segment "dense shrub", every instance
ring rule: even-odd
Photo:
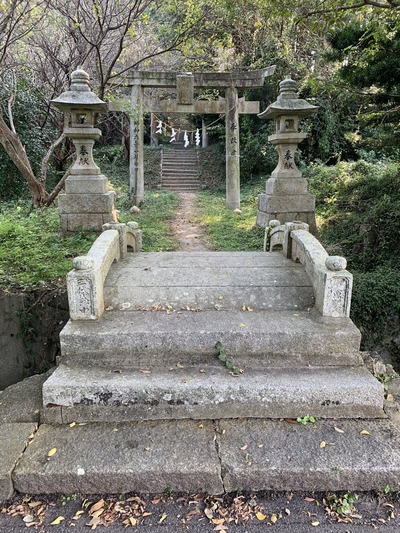
[[[312,190],[317,197],[317,212],[320,224],[320,236],[330,253],[344,255],[348,260],[348,269],[354,273],[354,285],[352,311],[352,317],[363,332],[364,346],[370,346],[399,331],[400,301],[400,165],[395,163],[368,163],[363,160],[353,163],[340,163],[333,167],[315,165],[307,169],[306,173]]]

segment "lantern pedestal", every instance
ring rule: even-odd
[[[304,100],[297,98],[295,91],[295,82],[287,77],[280,85],[281,92],[277,100],[258,116],[263,119],[268,118],[276,119],[276,133],[267,138],[276,147],[279,157],[277,166],[266,183],[266,193],[259,195],[258,202],[257,225],[263,227],[268,226],[271,220],[279,220],[282,224],[286,222],[300,221],[308,224],[311,233],[316,233],[315,210],[315,197],[308,192],[307,180],[302,175],[295,162],[295,154],[299,144],[306,138],[307,134],[299,132],[299,118],[307,116],[317,111],[318,107],[311,105]]]
[[[64,131],[74,144],[76,153],[75,160],[65,184],[65,193],[58,196],[58,206],[61,222],[61,232],[66,235],[81,230],[96,230],[101,231],[103,224],[117,221],[116,213],[114,205],[115,199],[115,193],[109,190],[109,183],[107,178],[103,175],[93,159],[93,144],[101,135],[101,131],[94,127],[95,113],[107,111],[107,105],[90,91],[88,74],[80,69],[71,74],[71,89],[52,101],[53,105],[64,112]]]

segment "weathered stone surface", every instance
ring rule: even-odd
[[[352,274],[345,270],[334,270],[327,267],[326,263],[330,264],[330,259],[326,251],[317,239],[307,231],[301,230],[295,230],[290,232],[291,248],[291,256],[294,260],[299,261],[304,265],[305,269],[313,283],[315,298],[315,307],[322,316],[331,317],[349,317],[350,313],[350,309],[353,279]],[[338,261],[344,265],[345,261]],[[291,231],[287,228],[286,232]]]
[[[151,308],[158,305],[165,306],[170,305],[175,309],[187,308],[208,309],[241,309],[243,305],[252,306],[253,310],[282,309],[310,309],[314,304],[314,293],[311,287],[311,282],[301,266],[285,259],[280,254],[250,253],[235,254],[207,252],[197,253],[154,253],[132,254],[128,258],[113,266],[106,280],[104,290],[106,306],[118,309],[122,303],[128,303],[134,308]]]
[[[285,356],[307,356],[309,364],[313,364],[313,358],[325,359],[326,363],[336,354],[350,354],[358,351],[360,342],[360,332],[349,319],[323,319],[311,313],[302,311],[258,312],[229,311],[181,312],[154,312],[121,310],[105,312],[101,321],[70,321],[60,334],[62,352],[71,364],[73,359],[80,364],[86,361],[93,366],[100,356],[103,364],[113,367],[121,365],[124,360],[133,368],[137,367],[136,356],[147,357],[154,363],[161,365],[188,361],[199,356],[211,357],[216,354],[215,345],[219,340],[228,354],[251,359],[252,357],[275,356],[276,361]]]
[[[45,383],[43,389],[43,405],[61,405],[63,422],[77,421],[106,420],[111,413],[114,420],[125,420],[186,418],[207,419],[230,418],[272,418],[297,417],[309,413],[319,417],[351,417],[356,418],[383,417],[383,386],[364,367],[326,368],[301,367],[293,368],[269,368],[267,374],[245,368],[243,374],[234,379],[222,365],[216,366],[215,362],[208,365],[164,370],[118,372],[97,369],[95,373],[89,368],[69,368],[61,365]]]
[[[28,442],[28,438],[36,430],[36,424],[32,423],[6,423],[0,425],[0,448],[1,452],[0,457],[0,501],[10,498],[14,490],[12,479],[12,473]]]
[[[150,309],[156,306],[164,307],[169,306],[176,310],[191,308],[202,310],[211,309],[226,310],[232,308],[241,309],[244,304],[258,311],[274,310],[287,310],[310,309],[314,304],[314,294],[311,287],[304,286],[300,288],[296,287],[269,286],[265,287],[256,286],[250,287],[232,287],[228,285],[217,287],[206,287],[199,285],[193,285],[189,287],[145,286],[123,285],[113,286],[107,285],[104,290],[105,304],[106,308],[113,307],[117,309],[123,304],[129,303],[133,308],[145,308]]]
[[[284,195],[279,195],[270,196],[266,194],[259,194],[259,210],[268,213],[278,213],[283,212],[291,213],[302,212],[314,212],[315,208],[315,197],[310,194]],[[279,217],[278,219],[283,222]]]
[[[94,194],[98,193],[102,194],[108,192],[108,182],[107,178],[103,175],[96,176],[71,176],[66,180],[65,185],[65,194]]]
[[[22,312],[24,304],[24,295],[17,295],[3,294],[0,298],[0,366],[1,370],[0,375],[0,390],[24,378],[25,367],[28,363],[23,340],[19,334],[20,330],[20,326],[19,313]]]
[[[266,182],[266,195],[303,195],[308,193],[307,186],[307,180],[304,178],[298,178],[294,179],[290,178],[274,178],[270,177]]]
[[[42,404],[42,386],[51,374],[53,370],[44,374],[37,375],[27,378],[20,382],[10,386],[0,393],[0,423],[35,422],[39,422],[40,411]]]
[[[115,191],[109,191],[103,194],[76,194],[72,195],[68,194],[59,195],[59,210],[60,214],[96,214],[111,213],[114,207],[114,203]]]
[[[375,490],[387,486],[397,486],[400,474],[400,441],[399,434],[388,420],[360,421],[343,420],[331,421],[323,420],[314,425],[301,425],[275,421],[245,420],[241,421],[220,421],[218,437],[219,450],[224,478],[225,491],[248,490],[314,490],[318,491],[357,490]],[[363,436],[360,431],[369,431]],[[335,431],[335,427],[344,432]]]
[[[13,477],[16,490],[25,493],[120,493],[131,491],[146,493],[161,493],[170,485],[175,491],[194,492],[203,491],[218,495],[223,492],[219,460],[214,441],[213,423],[189,421],[161,421],[118,424],[90,424],[83,426],[52,426],[42,425],[14,472]],[[53,447],[58,451],[48,460],[47,454]]]

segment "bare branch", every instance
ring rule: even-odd
[[[66,180],[70,174],[71,172],[71,167],[70,167],[58,183],[53,190],[47,197],[44,205],[49,206],[53,203],[55,199],[58,195],[64,186]]]
[[[63,132],[58,138],[57,140],[53,142],[45,156],[42,161],[40,174],[39,181],[44,185],[45,185],[47,177],[47,173],[51,156],[52,156],[55,149],[63,142],[66,137],[65,133]]]

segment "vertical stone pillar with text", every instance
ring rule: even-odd
[[[131,98],[130,142],[130,196],[134,205],[140,206],[144,199],[144,182],[143,139],[143,88],[139,79],[132,87]]]
[[[276,124],[276,133],[267,138],[276,148],[279,158],[277,166],[266,183],[266,193],[259,195],[258,202],[257,225],[265,228],[271,220],[278,220],[283,224],[287,222],[300,221],[308,224],[312,233],[316,233],[315,210],[315,197],[308,192],[307,180],[302,175],[295,162],[295,154],[299,144],[307,137],[306,133],[299,132],[299,119],[316,112],[319,108],[310,104],[306,101],[298,98],[296,92],[296,83],[288,76],[280,85],[280,93],[276,102],[272,104],[262,113],[257,116],[263,119],[274,119]]]
[[[226,207],[229,209],[240,209],[240,157],[239,134],[239,109],[238,92],[236,87],[232,86],[226,89],[226,178]]]
[[[116,217],[114,202],[115,193],[109,190],[109,184],[107,178],[103,175],[93,159],[93,144],[101,135],[101,131],[94,127],[95,114],[107,111],[107,104],[101,100],[89,89],[89,76],[85,71],[78,69],[71,74],[71,89],[50,102],[64,113],[64,131],[67,137],[72,140],[76,151],[75,160],[65,184],[65,193],[59,195],[58,207],[61,219],[61,230],[63,234],[73,233],[78,230],[102,230],[103,224],[115,221]]]

